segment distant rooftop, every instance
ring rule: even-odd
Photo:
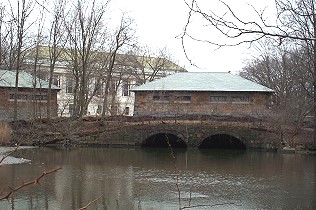
[[[216,72],[183,72],[181,73],[176,73],[172,75],[147,83],[137,87],[133,88],[132,91],[193,91],[208,92],[212,91],[237,92],[275,92],[271,89],[266,87],[241,77],[241,76],[230,74],[232,73]]]
[[[0,87],[7,87],[14,88],[15,86],[16,73],[15,71],[5,70],[0,70]],[[33,85],[34,77],[30,74],[23,71],[20,71],[19,74],[19,85],[17,85],[21,88],[33,88]],[[36,88],[39,88],[48,89],[49,85],[48,82],[45,81],[38,78],[37,77],[37,81]],[[53,85],[52,84],[52,89],[56,89],[55,90],[59,89],[57,86]]]
[[[159,69],[161,71],[167,70],[179,72],[187,72],[184,68],[165,58],[153,57],[136,55],[132,54],[116,54],[116,64],[120,63],[126,65],[135,66],[141,68],[150,68],[154,67]],[[26,57],[27,62],[32,62],[37,55],[39,60],[49,62],[50,54],[49,55],[50,50],[48,46],[39,46],[38,49],[34,48],[28,50]],[[57,50],[61,52],[59,58],[58,56],[57,63],[60,65],[67,65],[67,62],[72,60],[71,57],[72,50],[67,48],[57,48]],[[111,54],[108,52],[92,51],[91,56],[96,60],[102,61]]]

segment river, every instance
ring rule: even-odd
[[[0,209],[10,210],[41,209],[57,210],[62,209],[68,210],[83,207],[93,200],[100,198],[90,205],[87,209],[116,209],[120,210],[133,209],[179,209],[179,207],[198,206],[192,209],[316,209],[316,155],[289,154],[266,152],[223,150],[204,150],[190,149],[173,151],[173,156],[169,149],[131,148],[82,148],[66,149],[44,148],[18,150],[14,156],[30,159],[31,163],[8,165],[1,165],[0,170],[0,191],[3,195],[8,192],[8,186],[17,186],[23,182],[32,180],[46,171],[59,167],[63,167],[60,171],[50,174],[41,179],[40,184],[26,187],[15,193],[12,199],[0,201]]]

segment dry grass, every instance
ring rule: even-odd
[[[12,131],[8,123],[6,122],[0,122],[0,145],[5,145],[9,143],[10,141],[10,136]]]

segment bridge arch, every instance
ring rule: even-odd
[[[212,134],[204,138],[199,145],[197,145],[199,149],[228,149],[245,150],[246,148],[246,144],[239,138],[232,134],[224,133],[215,133],[217,134]]]
[[[164,131],[160,131],[158,132],[152,133],[148,135],[143,140],[141,143],[141,146],[144,147],[152,147],[169,148],[170,146],[173,148],[187,148],[187,144],[182,136],[182,135],[172,132]]]

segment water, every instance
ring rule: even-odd
[[[0,190],[4,195],[8,190],[8,186],[16,186],[24,181],[30,181],[44,172],[61,166],[62,170],[47,176],[40,180],[40,185],[26,187],[16,192],[13,198],[9,200],[0,201],[0,209],[59,209],[76,209],[84,206],[95,199],[100,198],[90,205],[87,209],[132,209],[178,209],[187,206],[200,206],[192,209],[309,209],[316,209],[316,156],[310,155],[287,154],[256,152],[212,150],[178,150],[174,152],[175,160],[168,149],[114,148],[80,148],[68,150],[45,148],[19,150],[15,156],[32,160],[31,163],[12,165],[1,165],[0,170]]]

